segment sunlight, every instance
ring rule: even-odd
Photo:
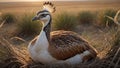
[[[33,1],[31,2],[38,1],[42,1],[40,0],[27,0],[29,1]]]
[[[0,2],[32,2],[43,1],[47,1],[45,0],[0,0]]]

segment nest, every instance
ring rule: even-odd
[[[27,57],[26,59],[27,53],[26,52],[18,49],[18,48],[11,44],[5,39],[1,37],[0,38],[1,38],[0,41],[0,48],[1,46],[0,51],[0,66],[3,68],[19,68],[25,64],[27,63]]]
[[[0,50],[0,64],[1,68],[77,68],[75,67],[80,68],[120,68],[120,45],[111,47],[111,48],[106,56],[102,59],[97,59],[93,62],[89,64],[84,63],[77,65],[71,66],[73,65],[59,64],[52,64],[44,65],[40,63],[36,63],[31,60],[28,55],[27,50],[21,50],[16,47],[8,42],[7,40],[1,37],[0,42],[1,47]]]

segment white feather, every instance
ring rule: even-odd
[[[29,53],[31,57],[34,61],[44,63],[44,64],[54,62],[58,60],[55,59],[49,54],[48,49],[49,44],[48,41],[46,37],[46,35],[44,31],[41,31],[41,33],[36,42],[34,45],[29,44],[28,49]]]
[[[88,51],[84,51],[83,53],[79,54],[76,55],[64,61],[68,64],[73,64],[71,65],[75,64],[78,64],[82,62],[83,61],[83,57],[90,54],[90,52]]]
[[[43,5],[43,10],[46,10],[52,13],[53,12],[55,11],[55,8],[52,3],[49,2],[49,3]]]

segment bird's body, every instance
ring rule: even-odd
[[[42,22],[43,26],[41,31],[40,34],[29,43],[28,49],[30,56],[34,61],[44,63],[42,64],[57,63],[62,63],[73,64],[77,64],[82,62],[86,62],[92,59],[95,59],[96,55],[97,57],[97,52],[93,47],[89,45],[89,43],[82,38],[76,33],[71,31],[67,31],[61,30],[51,32],[51,21],[52,19],[50,13],[51,11],[55,11],[54,8],[50,11],[46,10],[46,9],[48,9],[44,7],[47,7],[51,6],[52,9],[53,5],[52,4],[48,2],[48,3],[43,4],[47,6],[43,7],[45,8],[45,10],[41,11],[36,14],[38,15],[34,17],[33,20],[39,20],[39,18]]]
[[[32,59],[38,62],[40,62],[44,64],[50,63],[59,62],[59,61],[65,63],[63,62],[70,64],[75,64],[80,63],[86,61],[88,61],[96,57],[97,54],[95,50],[90,45],[77,34],[71,31],[67,31],[59,30],[60,31],[55,31],[51,32],[51,39],[50,44],[48,41],[46,35],[44,31],[41,31],[41,34],[34,39],[33,39],[29,45],[29,48],[30,56],[32,56]]]

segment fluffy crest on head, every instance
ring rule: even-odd
[[[43,5],[43,10],[46,10],[50,12],[50,13],[54,13],[56,10],[54,6],[51,2],[45,2]]]

